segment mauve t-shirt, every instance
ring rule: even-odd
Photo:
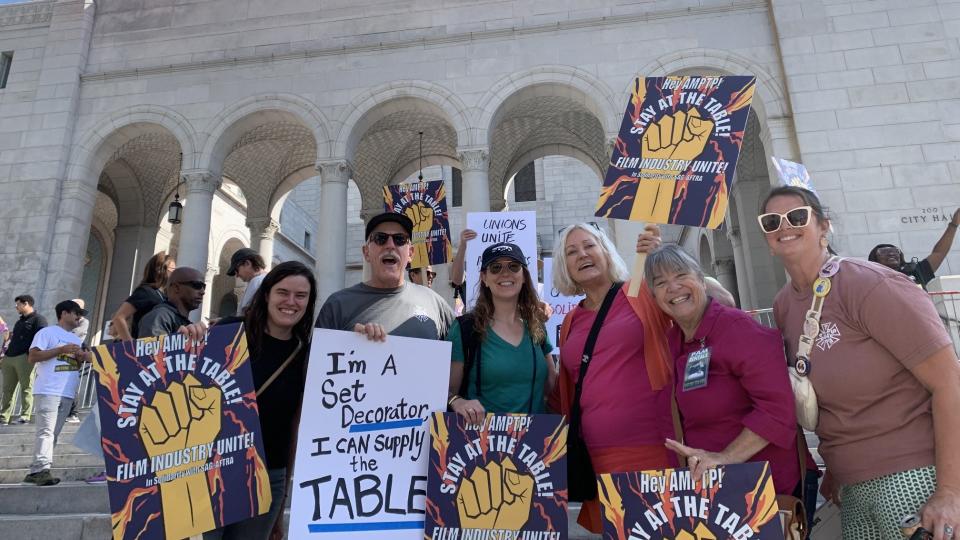
[[[819,422],[816,431],[820,439],[819,450],[837,483],[841,485],[855,484],[882,476],[934,464],[934,438],[931,395],[909,370],[951,343],[934,307],[925,292],[904,275],[875,263],[844,258],[839,272],[831,280],[831,289],[825,300],[820,321],[820,331],[812,347],[810,379],[818,396]],[[777,324],[784,334],[789,359],[794,360],[806,311],[811,307],[812,287],[798,291],[788,284],[777,294],[774,309]]]
[[[581,433],[588,448],[627,447],[649,445],[663,445],[666,438],[673,437],[673,428],[669,384],[657,392],[651,388],[643,353],[644,335],[643,326],[622,290],[617,295],[602,325],[584,382],[581,398],[582,422]],[[561,363],[572,381],[578,380],[580,361],[587,337],[597,312],[578,308],[574,313],[569,333],[561,349]]]

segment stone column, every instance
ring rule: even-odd
[[[139,233],[137,263],[142,273],[143,264],[158,251],[156,247],[158,243],[158,239],[160,228],[157,226],[146,225],[140,228],[140,235]]]
[[[114,231],[115,241],[110,273],[110,278],[107,288],[105,318],[109,319],[120,305],[129,295],[142,276],[142,267],[147,258],[138,257],[138,244],[141,227],[137,225],[117,226]]]
[[[204,280],[207,286],[199,312],[195,310],[190,313],[190,319],[197,322],[202,317],[205,319],[210,317],[213,302],[220,300],[212,298],[214,280],[219,273],[219,269],[217,266],[209,265],[204,267]]]
[[[251,248],[258,252],[265,262],[267,271],[271,270],[274,251],[274,242],[275,236],[281,225],[269,217],[261,218],[248,219],[247,224],[250,230]]]
[[[347,160],[319,161],[316,166],[321,178],[320,217],[321,222],[316,242],[316,268],[318,287],[318,308],[329,295],[343,288],[345,280],[347,222],[347,194],[348,182],[352,174],[352,168]]]
[[[220,186],[222,181],[220,177],[204,170],[183,171],[182,176],[186,186],[186,203],[184,207],[184,214],[180,237],[177,265],[196,269],[204,273],[207,268],[211,213],[214,194]]]
[[[738,294],[738,284],[736,276],[736,267],[734,258],[730,257],[721,257],[714,260],[713,266],[716,278],[724,288],[737,298]]]
[[[56,221],[52,228],[54,236],[47,264],[46,287],[42,295],[35,294],[39,301],[38,309],[51,308],[57,303],[62,300],[76,297],[80,290],[88,239],[93,219],[93,213],[96,197],[96,186],[84,181],[65,181],[63,185],[56,217]],[[36,272],[33,261],[26,261],[20,266],[21,278],[26,280],[31,272]],[[20,240],[17,244],[18,249],[27,252],[36,249],[36,243],[28,244],[23,240],[26,238],[20,230]]]
[[[727,235],[733,247],[734,259],[734,269],[736,273],[737,286],[737,293],[741,309],[754,309],[754,302],[751,293],[752,289],[747,270],[747,264],[742,240],[741,240],[739,228],[729,228]]]
[[[489,192],[489,180],[488,176],[489,166],[489,155],[486,148],[462,150],[457,154],[461,163],[462,183],[463,210],[464,214],[471,212],[487,212],[491,210],[491,202]]]

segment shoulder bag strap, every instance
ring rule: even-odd
[[[274,372],[260,387],[256,392],[256,396],[259,397],[279,376],[292,362],[299,352],[302,347],[302,343],[298,339],[298,343],[293,351],[286,359],[281,366],[277,368]]]
[[[621,283],[615,283],[608,292],[603,301],[598,311],[585,343],[577,380],[574,391],[574,397],[571,408],[571,432],[579,434],[580,413],[580,399],[583,383],[602,324],[614,300],[622,285]]]

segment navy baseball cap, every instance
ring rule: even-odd
[[[525,267],[527,266],[526,258],[520,248],[516,245],[512,243],[502,242],[490,246],[485,249],[481,258],[481,271],[483,271],[493,262],[502,258],[506,258],[519,263]]]
[[[381,224],[391,222],[400,224],[411,239],[413,235],[413,223],[411,219],[402,214],[391,212],[385,212],[372,217],[367,223],[365,229],[365,239],[368,239],[376,227]]]

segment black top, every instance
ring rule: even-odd
[[[48,325],[47,320],[35,311],[28,315],[22,315],[16,323],[12,332],[9,345],[5,355],[9,357],[27,354],[34,337],[39,330]]]
[[[289,466],[291,443],[295,436],[297,427],[294,422],[304,392],[305,378],[305,359],[309,347],[304,343],[296,357],[257,399],[267,465],[268,469],[284,468]],[[255,388],[259,389],[288,358],[298,344],[296,338],[284,341],[265,334],[259,351],[251,351],[251,368]]]
[[[139,324],[142,318],[155,307],[167,300],[160,290],[148,285],[139,285],[125,301],[133,306],[135,309],[132,319],[132,325],[130,329],[131,336],[139,337]]]
[[[935,274],[928,260],[924,259],[919,261],[915,259],[913,261],[905,264],[899,270],[908,276],[916,283],[925,288],[928,282],[935,278]]]
[[[186,317],[181,314],[176,307],[168,301],[166,301],[157,305],[148,313],[142,319],[138,329],[137,338],[175,334],[181,326],[189,325],[193,323]]]

